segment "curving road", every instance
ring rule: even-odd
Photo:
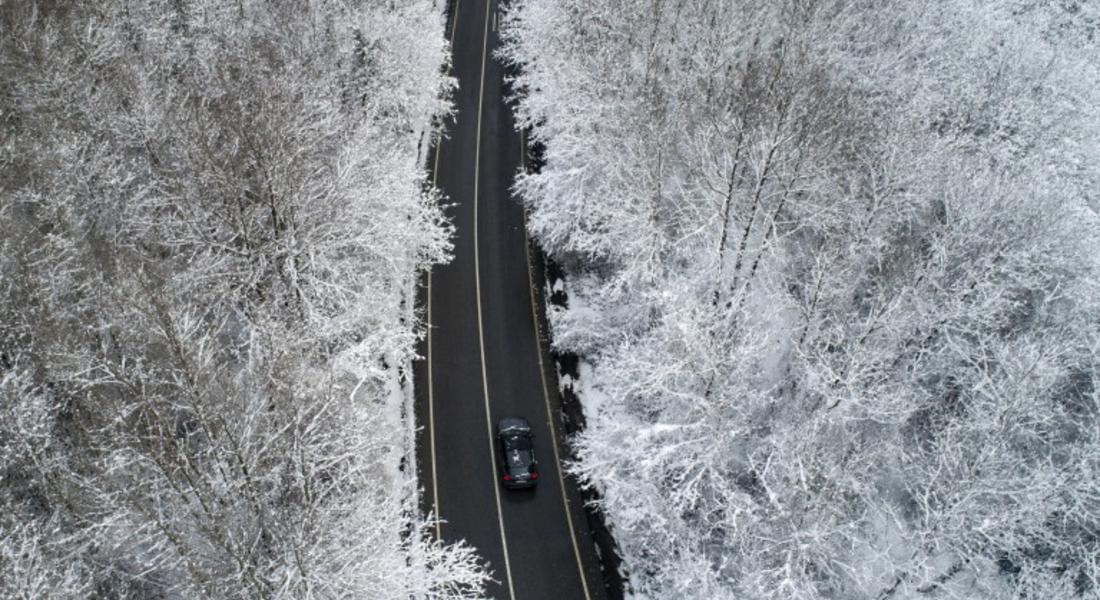
[[[443,518],[436,535],[447,541],[466,540],[488,561],[496,581],[488,590],[490,597],[505,600],[604,600],[606,596],[576,485],[561,476],[557,459],[560,452],[559,401],[553,370],[536,333],[542,299],[532,291],[541,274],[533,272],[521,204],[510,195],[510,184],[523,163],[523,144],[504,99],[503,67],[491,56],[498,44],[499,0],[452,0],[450,15],[454,75],[460,83],[455,98],[457,115],[446,124],[447,135],[434,154],[433,179],[448,198],[447,214],[455,226],[455,260],[428,273],[420,302],[426,307],[429,331],[416,366],[419,472],[425,488],[423,508]],[[503,416],[525,416],[533,426],[541,476],[535,490],[506,490],[499,485],[492,425]]]

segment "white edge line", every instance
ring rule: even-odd
[[[558,449],[558,439],[554,422],[553,411],[550,403],[543,359],[534,282],[533,278],[530,248],[526,225],[527,210],[524,203],[524,225],[525,249],[527,260],[527,269],[536,347],[543,394],[551,436],[551,441],[560,488],[561,497],[578,570],[581,580],[584,597],[587,600],[591,598],[575,532],[569,504],[566,493],[561,461]],[[520,131],[521,169],[526,170],[525,157],[525,146],[524,132]]]
[[[430,373],[432,368],[431,353],[432,336],[431,331],[431,325],[429,324],[427,336],[428,352],[427,358],[429,374],[428,388],[429,402],[429,429],[431,465],[434,523],[434,528],[437,540],[442,541],[441,528],[441,517],[440,513],[437,477],[436,444],[435,440],[433,383]],[[430,322],[431,314],[431,274],[429,269],[428,278],[428,317]]]
[[[427,356],[428,378],[428,420],[432,479],[433,509],[435,516],[434,527],[437,541],[442,541],[441,529],[442,521],[439,505],[434,417],[434,389],[432,365],[432,283],[431,270],[429,267],[427,275]],[[443,140],[443,124],[441,123],[438,132],[439,133],[432,177],[432,187],[437,190],[439,162]],[[451,34],[448,42],[453,45],[461,0],[455,0]],[[453,61],[452,57],[452,65],[448,65],[448,75],[452,71]],[[453,47],[450,50],[453,58]]]
[[[492,482],[495,499],[509,593],[510,600],[515,600],[515,595],[503,518],[499,486],[497,479],[496,457],[491,417],[484,341],[480,281],[478,221],[480,141],[484,89],[490,14],[492,5],[491,0],[486,3],[485,23],[483,38],[483,50],[478,109],[477,130],[475,148],[474,214],[474,242],[475,282],[479,343],[487,429],[492,469]]]

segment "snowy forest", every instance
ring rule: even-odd
[[[546,154],[541,172],[521,176],[515,187],[529,209],[531,234],[564,270],[568,305],[550,311],[554,345],[584,359],[576,387],[588,421],[568,468],[599,495],[636,599],[1091,599],[1100,595],[1100,191],[1100,9],[1093,3],[1064,0],[955,0],[948,2],[841,0],[516,0],[507,13],[501,57],[515,65],[519,119]]]
[[[1100,8],[1081,0],[510,0],[503,8],[501,59],[513,70],[516,118],[540,153],[540,169],[515,179],[531,235],[566,276],[550,284],[568,300],[548,313],[554,349],[581,358],[580,376],[561,378],[581,399],[586,427],[572,438],[566,467],[595,497],[617,543],[634,600],[1038,600],[1100,597]],[[423,327],[416,305],[418,274],[450,259],[452,231],[424,169],[434,130],[452,113],[445,0],[0,0],[0,598],[466,598],[480,595],[491,574],[472,546],[438,541],[420,507],[409,369]]]
[[[433,193],[424,192],[426,135],[449,109],[443,10],[430,0],[399,2],[288,1],[60,0],[0,2],[0,598],[363,598],[456,597],[481,587],[486,576],[470,547],[435,542],[418,512],[405,377],[416,336],[413,301],[417,271],[447,258],[450,234]]]

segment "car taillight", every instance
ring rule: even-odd
[[[511,476],[506,474],[502,476],[502,480],[505,481],[511,481]]]
[[[531,479],[537,479],[538,477],[538,472],[532,472],[530,475]]]

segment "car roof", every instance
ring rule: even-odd
[[[530,425],[526,419],[519,417],[506,417],[499,420],[497,426],[497,430],[498,434],[530,434],[531,430]]]

